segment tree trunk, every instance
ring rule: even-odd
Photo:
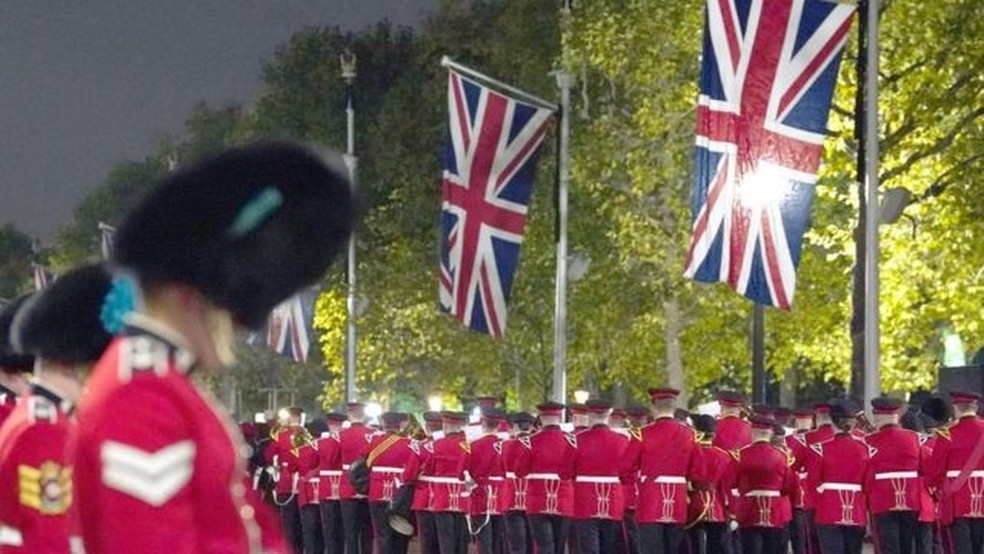
[[[680,336],[682,324],[678,299],[674,296],[664,303],[664,307],[666,320],[664,330],[665,355],[666,355],[665,363],[667,380],[670,387],[680,390],[679,402],[682,407],[688,404],[689,396],[684,375]]]
[[[866,1],[859,2],[858,55],[856,62],[857,86],[855,101],[855,137],[858,143],[856,167],[859,214],[857,226],[854,231],[855,247],[855,259],[852,271],[852,313],[850,323],[851,351],[851,372],[848,393],[856,399],[863,399],[864,395],[865,289],[865,259],[866,253],[865,236],[866,214],[865,177],[866,151],[864,98],[865,94],[865,78],[867,70],[865,53],[866,49],[867,17]]]

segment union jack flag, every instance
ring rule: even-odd
[[[794,295],[796,267],[800,258],[802,238],[809,221],[811,204],[841,52],[846,42],[855,7],[822,0],[707,0],[695,157],[696,164],[692,199],[693,233],[685,265],[685,276],[704,282],[725,282],[735,291],[759,303],[790,309]]]
[[[439,279],[440,307],[473,330],[500,338],[506,328],[506,308],[517,263],[531,194],[538,150],[553,114],[552,110],[529,104],[501,94],[451,71],[448,84],[449,134],[445,149],[442,188],[441,245]]]
[[[307,360],[310,344],[301,292],[288,299],[274,308],[269,317],[267,329],[267,344],[276,352],[282,356],[292,359],[296,362],[303,362]]]

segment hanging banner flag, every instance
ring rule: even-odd
[[[31,263],[32,267],[35,290],[39,292],[45,289],[50,284],[56,280],[56,274],[44,266],[36,263]]]
[[[310,347],[310,342],[301,292],[275,307],[269,317],[267,329],[267,345],[280,355],[301,363],[307,360]]]
[[[520,252],[539,148],[553,115],[553,110],[495,91],[451,69],[448,82],[449,132],[443,160],[440,268],[439,273],[439,298],[442,309],[475,331],[499,337],[504,333],[507,319],[506,308]]]
[[[855,7],[824,0],[707,0],[695,157],[696,163],[692,194],[693,233],[685,264],[685,276],[703,282],[725,282],[735,291],[759,303],[789,310],[792,304],[803,235],[808,225],[815,181],[820,162],[829,108]]]
[[[117,228],[99,221],[98,228],[100,232],[100,244],[102,259],[106,261],[111,259],[113,252],[116,229]]]

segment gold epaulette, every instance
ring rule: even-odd
[[[638,441],[642,441],[642,433],[640,428],[630,427],[628,430],[630,436],[634,439]]]
[[[949,441],[951,440],[950,429],[949,430],[950,425],[943,426],[936,428],[935,432],[937,436],[946,440]]]

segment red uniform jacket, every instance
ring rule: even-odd
[[[863,441],[848,433],[837,433],[831,440],[811,445],[812,454],[809,463],[809,483],[815,486],[815,522],[820,525],[866,526],[865,483],[869,480],[870,461],[869,448]]]
[[[308,442],[297,449],[298,501],[300,507],[319,503],[318,453],[314,442]]]
[[[17,403],[17,395],[12,391],[6,387],[0,385],[0,426],[7,419],[14,410]]]
[[[277,470],[277,479],[275,485],[275,491],[277,495],[284,495],[297,494],[300,477],[298,473],[298,451],[293,444],[293,439],[297,431],[296,428],[285,427],[277,431],[272,441],[268,444],[264,456]]]
[[[984,442],[984,422],[979,418],[971,416],[961,419],[948,427],[939,429],[937,438],[927,470],[927,476],[931,485],[936,487],[940,492],[941,505],[940,509],[942,522],[948,524],[955,518],[967,517],[974,518],[984,517],[984,456],[979,456],[975,464],[971,458],[978,443]]]
[[[698,487],[703,481],[703,466],[700,452],[697,446],[695,431],[672,418],[666,416],[641,429],[641,439],[630,442],[624,457],[623,473],[627,475],[639,473],[639,491],[636,518],[637,523],[664,523],[682,525],[687,521],[688,483]]]
[[[499,497],[499,512],[516,511],[526,512],[528,479],[519,477],[520,467],[528,468],[530,464],[531,444],[529,435],[520,435],[513,439],[502,442],[501,463],[505,479]],[[524,473],[528,473],[528,469]]]
[[[713,445],[727,451],[738,450],[745,447],[751,443],[751,426],[749,422],[738,417],[731,416],[721,418],[717,421],[717,425],[712,442]]]
[[[199,389],[189,375],[196,362],[192,353],[176,345],[183,343],[173,331],[145,317],[137,316],[140,327],[130,326],[111,343],[94,369],[79,411],[79,429],[74,468],[74,488],[87,553],[133,552],[135,547],[142,553],[209,552],[232,552],[285,551],[279,528],[261,526],[276,519],[256,512],[267,507],[252,503],[243,479],[246,447],[235,424],[205,391]]]
[[[622,486],[622,490],[625,512],[634,512],[637,504],[638,490],[638,472],[632,472],[623,467],[619,471],[625,470],[619,475],[623,479]],[[625,452],[629,452],[629,446],[632,442],[641,440],[641,429],[633,427],[629,427],[624,429],[623,437],[626,442]]]
[[[796,465],[801,476],[802,490],[803,494],[802,499],[802,505],[805,510],[814,510],[817,483],[813,483],[809,482],[808,466],[810,460],[814,454],[809,448],[801,449],[792,450],[796,458]],[[832,424],[826,423],[813,430],[809,431],[805,434],[806,447],[827,441],[833,438],[835,430]]]
[[[411,439],[404,437],[400,437],[376,456],[370,469],[370,477],[369,500],[373,502],[388,502],[392,499],[397,487],[397,483],[405,470],[408,461],[414,454],[410,447]],[[379,433],[373,439],[366,452],[372,452],[386,440],[391,435],[387,433]]]
[[[729,503],[738,525],[743,528],[756,527],[776,528],[785,526],[792,519],[791,500],[797,494],[798,482],[789,457],[786,452],[767,442],[761,441],[751,444],[740,451],[732,453],[735,462],[726,469],[723,479],[723,485],[730,492]]]
[[[929,478],[927,477],[930,467],[930,461],[933,456],[933,447],[936,446],[936,434],[932,435],[919,435],[923,440],[922,450],[923,468],[923,472],[920,479],[922,483],[922,490],[919,495],[920,504],[919,507],[919,523],[934,523],[939,519],[940,515],[935,496],[936,488],[929,485]]]
[[[470,513],[477,515],[494,514],[500,514],[498,499],[504,480],[504,472],[501,458],[502,440],[493,434],[486,434],[471,442],[466,469],[476,485],[471,491],[470,498]]]
[[[916,432],[904,429],[896,425],[881,428],[868,436],[865,441],[869,447],[870,457],[870,470],[865,488],[868,499],[868,507],[872,514],[879,514],[892,511],[920,511],[923,486],[921,477],[925,464],[922,457],[923,441]]]
[[[429,437],[419,441],[411,441],[408,445],[412,453],[409,457],[400,482],[415,485],[411,509],[415,511],[430,511],[430,485],[422,481],[422,472],[433,452],[433,438]]]
[[[323,433],[321,438],[317,441],[319,488],[319,499],[324,500],[340,500],[341,481],[344,479],[341,467],[341,449],[338,433]]]
[[[528,514],[547,514],[573,517],[573,491],[574,463],[577,441],[574,435],[561,430],[559,426],[546,426],[530,437],[530,453],[528,466],[520,468],[516,475],[526,478],[528,482],[526,507]]]
[[[596,425],[580,433],[577,438],[578,447],[575,452],[574,503],[574,518],[579,519],[607,519],[621,521],[624,515],[624,500],[621,477],[623,468],[621,460],[628,443],[625,436],[612,430],[605,425]]]
[[[341,480],[340,495],[341,500],[365,498],[365,495],[359,495],[352,486],[347,476],[350,465],[355,461],[367,455],[369,445],[376,436],[377,432],[361,423],[352,423],[351,426],[339,432],[341,469],[343,473]]]
[[[0,552],[24,552],[69,553],[71,540],[80,541],[79,537],[72,539],[70,510],[74,510],[71,489],[72,462],[68,459],[67,446],[76,431],[75,420],[64,409],[65,405],[59,397],[42,386],[34,385],[31,392],[25,395],[0,429],[0,525],[4,529],[0,536]]]
[[[706,486],[703,490],[693,489],[689,491],[688,522],[698,521],[721,522],[727,521],[727,507],[731,492],[725,482],[725,477],[734,461],[730,452],[713,445],[711,441],[701,441],[699,445],[703,461]]]
[[[464,512],[468,510],[467,492],[464,476],[470,450],[464,432],[449,434],[432,442],[432,452],[427,456],[419,481],[429,489],[429,511],[440,512]]]

